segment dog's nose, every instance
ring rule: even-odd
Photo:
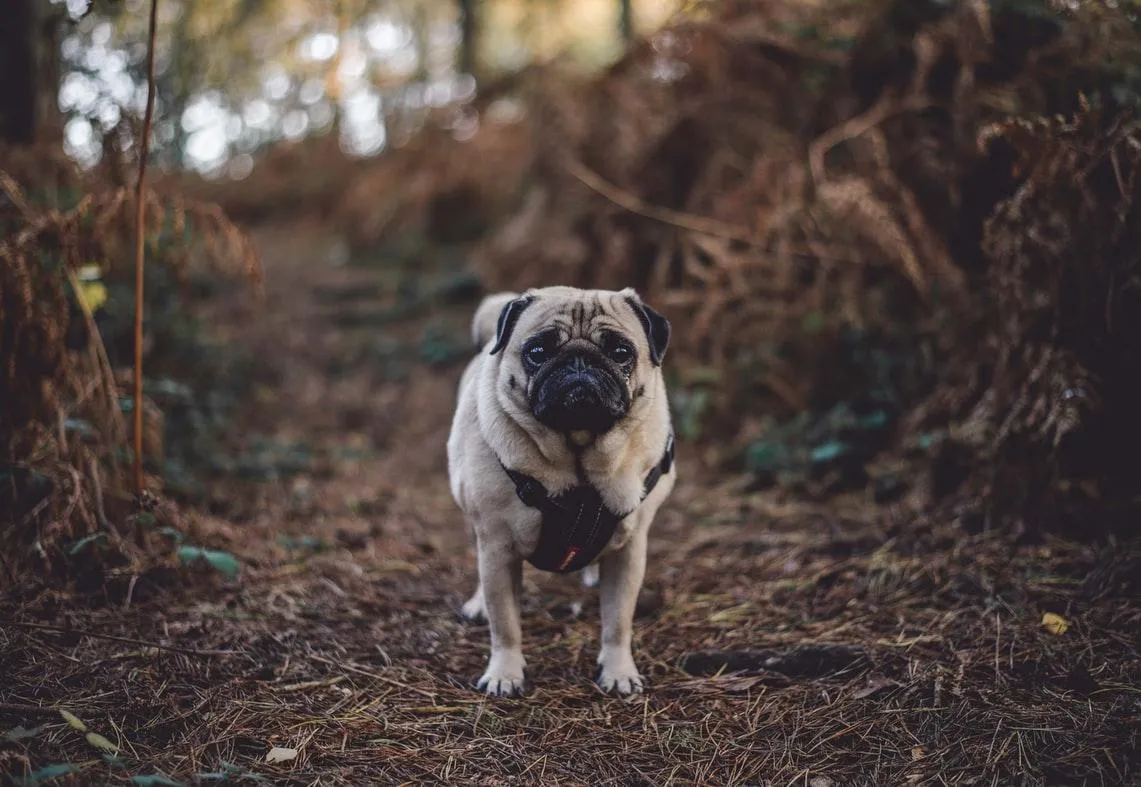
[[[593,405],[599,403],[599,397],[597,393],[591,386],[584,384],[578,384],[570,387],[563,395],[563,402],[565,406],[570,407],[585,405]]]
[[[587,362],[585,357],[581,355],[572,356],[570,363],[571,370],[578,372],[586,371],[587,367]]]

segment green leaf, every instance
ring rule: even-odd
[[[832,440],[816,447],[811,451],[810,458],[813,463],[819,463],[826,462],[839,457],[845,454],[850,450],[847,444],[838,440]]]
[[[859,424],[861,428],[870,430],[880,428],[886,425],[888,421],[888,413],[883,410],[877,410],[859,418]]]
[[[158,774],[151,775],[138,775],[131,777],[130,781],[134,784],[144,787],[183,787],[183,783]]]
[[[233,579],[238,575],[240,567],[238,560],[231,554],[227,552],[207,549],[199,547],[183,545],[178,548],[177,555],[182,562],[189,563],[198,560],[204,560],[228,578]]]
[[[69,764],[52,764],[43,767],[29,774],[19,783],[28,787],[32,787],[68,774],[75,772],[79,770],[76,766]]]
[[[58,710],[62,718],[74,729],[80,732],[87,732],[88,729],[84,722],[67,710],[62,709]]]
[[[772,472],[787,467],[789,463],[789,453],[787,448],[780,443],[769,441],[758,441],[749,446],[746,455],[746,464],[748,469],[753,472]]]
[[[920,435],[917,442],[918,442],[919,447],[925,450],[930,448],[941,442],[944,438],[944,433],[941,431],[934,431]]]
[[[80,553],[84,548],[98,540],[106,538],[106,533],[99,532],[87,536],[74,543],[68,551],[69,556],[74,556]]]
[[[37,736],[43,731],[44,726],[35,727],[31,729],[27,729],[21,726],[17,726],[6,733],[4,739],[10,742],[16,742]]]

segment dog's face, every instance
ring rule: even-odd
[[[540,424],[559,433],[603,435],[627,418],[645,394],[651,377],[660,373],[660,365],[669,341],[670,324],[630,289],[619,292],[558,287],[531,290],[505,305],[500,313],[492,355],[502,353],[498,378],[498,390],[518,408],[526,408]]]

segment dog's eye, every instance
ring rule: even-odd
[[[541,365],[547,360],[548,354],[548,348],[542,344],[533,344],[525,350],[525,356],[530,362],[536,365]]]
[[[621,365],[628,363],[633,359],[633,350],[629,345],[621,341],[615,340],[610,342],[606,348],[606,352],[611,360]]]

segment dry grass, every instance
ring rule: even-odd
[[[16,563],[5,562],[7,574],[28,562],[48,571],[62,563],[63,541],[100,533],[128,551],[132,536],[115,525],[130,509],[123,468],[113,453],[127,445],[118,384],[78,276],[81,267],[96,265],[104,281],[130,276],[134,198],[126,187],[101,188],[62,166],[35,171],[25,153],[11,156],[18,173],[15,178],[0,167],[0,219],[6,231],[0,246],[0,398],[5,404],[0,426],[0,461],[4,470],[0,501],[4,512],[0,524]],[[260,285],[261,266],[247,237],[214,206],[147,193],[145,207],[148,222],[147,251],[152,264],[164,265],[182,280],[195,264]],[[156,453],[162,439],[151,413],[148,446]],[[82,193],[72,207],[56,207],[42,202]],[[53,161],[33,151],[32,160]]]

